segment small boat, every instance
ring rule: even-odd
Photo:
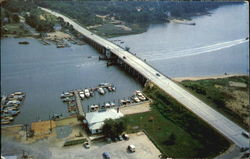
[[[85,88],[84,93],[87,98],[90,97],[90,93],[88,89],[86,89]]]
[[[13,121],[15,119],[11,116],[7,116],[0,119],[3,120]]]
[[[63,102],[71,102],[76,100],[68,97],[67,97],[63,99]]]
[[[24,93],[22,92],[14,92],[14,95],[24,95]]]
[[[108,87],[107,88],[109,92],[113,91],[112,87],[110,86]]]
[[[107,87],[112,85],[109,83],[100,83],[99,86],[102,86]]]
[[[132,102],[128,99],[126,100],[125,101],[126,104],[130,104]]]
[[[10,101],[9,101],[5,104],[7,105],[20,104],[21,102],[17,100],[12,100]]]
[[[98,90],[99,93],[103,95],[104,93],[105,95],[105,92],[103,88],[99,87]]]
[[[115,107],[115,103],[112,102],[110,103],[111,107]]]
[[[11,116],[15,116],[19,113],[21,112],[18,110],[17,111],[11,110],[4,110],[4,112],[10,114]]]
[[[82,91],[80,91],[79,94],[80,98],[83,99],[85,98],[84,92]]]
[[[134,96],[133,99],[136,103],[140,102],[139,98],[136,96]]]
[[[8,120],[1,120],[1,125],[9,124],[11,122]]]
[[[18,43],[21,44],[23,44],[26,45],[30,43],[26,41],[22,41]]]
[[[147,99],[142,95],[138,95],[139,100],[144,101]]]
[[[124,100],[120,100],[121,105],[122,104],[126,104],[126,101]]]
[[[111,107],[110,103],[106,102],[108,103],[105,103],[105,108],[110,108]]]
[[[116,91],[116,87],[114,86],[110,88],[112,88],[112,91]]]
[[[91,105],[90,107],[90,111],[93,112],[94,111],[98,111],[99,109],[99,105]]]
[[[94,95],[94,93],[91,89],[90,91],[90,96],[93,97]]]

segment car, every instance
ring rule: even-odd
[[[102,154],[105,159],[110,159],[111,158],[108,152],[103,152],[103,154]]]
[[[155,74],[160,77],[160,74],[158,73]]]
[[[106,138],[107,143],[111,143],[112,142],[111,138]]]
[[[250,138],[249,133],[244,131],[243,130],[242,134],[244,137],[249,138]]]
[[[88,142],[84,142],[83,145],[84,147],[88,149],[89,147],[90,149],[90,144]]]
[[[135,152],[135,146],[133,145],[129,145],[127,148],[127,150],[131,152]]]
[[[123,59],[126,59],[125,55],[124,57],[123,55]]]
[[[127,134],[123,134],[122,136],[124,139],[125,140],[129,140],[129,135]]]
[[[122,141],[123,139],[121,135],[119,136],[118,137],[119,141]]]
[[[240,150],[241,152],[245,152],[245,151],[249,150],[249,147],[241,147]]]

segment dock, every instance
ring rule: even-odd
[[[75,89],[74,94],[76,98],[76,102],[78,115],[80,115],[84,117],[85,116],[81,102],[81,100],[79,96],[78,91],[76,91]]]

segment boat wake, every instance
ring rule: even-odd
[[[147,61],[156,61],[169,59],[176,58],[184,57],[189,56],[197,55],[210,52],[216,51],[227,48],[238,45],[242,43],[248,42],[250,40],[246,39],[239,39],[237,40],[236,40],[224,42],[219,43],[205,46],[189,49],[177,51],[168,52],[168,54],[166,54],[165,50],[163,53],[163,51],[159,53],[156,54],[146,55],[142,57],[148,59]]]

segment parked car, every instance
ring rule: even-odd
[[[122,136],[124,139],[125,140],[129,140],[129,135],[127,134],[123,134]]]
[[[110,159],[111,158],[108,152],[103,152],[103,157],[106,159]]]
[[[158,73],[155,74],[160,77],[160,74]]]
[[[123,139],[121,135],[119,136],[118,137],[119,141],[122,141]]]
[[[133,152],[135,152],[136,149],[134,145],[130,145],[127,147],[128,151]]]
[[[83,144],[85,148],[88,148],[86,149],[90,148],[90,144],[88,142],[84,142]]]
[[[112,142],[111,138],[106,138],[106,140],[109,144],[110,143]]]

